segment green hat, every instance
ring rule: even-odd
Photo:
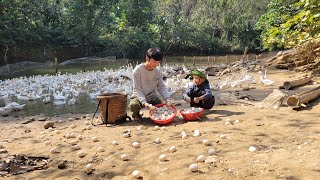
[[[195,69],[191,71],[191,75],[196,75],[206,80],[207,80],[207,79],[204,73],[196,69]]]

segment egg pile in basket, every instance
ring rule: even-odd
[[[164,104],[157,104],[154,109],[149,111],[150,116],[151,120],[152,120],[157,124],[162,124],[160,125],[168,124],[172,122],[176,116],[177,112],[176,108],[172,105]]]
[[[182,116],[184,120],[192,121],[197,120],[198,120],[202,117],[204,110],[203,108],[197,107],[190,107],[192,108],[187,108],[180,111],[180,113]]]

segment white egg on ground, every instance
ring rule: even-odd
[[[182,131],[181,133],[181,137],[183,135],[187,135],[185,131]]]
[[[55,154],[56,153],[60,153],[60,150],[56,147],[54,147],[50,149],[50,153]]]
[[[229,121],[225,122],[225,125],[231,125],[233,124]]]
[[[46,146],[51,145],[51,142],[49,141],[45,141],[45,145],[48,145]]]
[[[141,176],[139,171],[138,170],[134,170],[132,173],[132,176],[137,179],[139,179]]]
[[[257,148],[254,146],[250,146],[248,150],[249,152],[253,152],[257,151]]]
[[[196,137],[202,136],[201,135],[201,133],[199,132],[195,132],[193,136]]]
[[[73,129],[77,127],[75,126],[77,125],[73,124],[69,127]]]
[[[198,165],[196,164],[191,164],[189,167],[189,169],[193,172],[197,172],[198,170]]]
[[[171,146],[169,149],[170,152],[172,153],[176,151],[176,149],[177,151],[176,146]]]
[[[71,149],[74,150],[80,150],[81,148],[81,146],[79,145],[78,145],[71,146]]]
[[[46,137],[45,133],[44,135],[41,135],[40,138],[42,139],[46,138]]]
[[[56,134],[60,134],[62,132],[60,130],[56,130],[54,131]]]
[[[77,136],[78,140],[82,140],[83,138],[83,136],[81,135],[79,135]]]
[[[181,137],[182,139],[186,139],[187,137],[186,133],[185,135],[184,133]]]
[[[70,138],[70,134],[68,133],[63,136],[68,139]]]
[[[154,142],[157,144],[160,144],[161,142],[160,138],[156,138]]]
[[[232,120],[230,118],[226,118],[226,120],[224,121],[230,122]]]
[[[114,145],[118,145],[118,142],[114,140],[115,141],[112,141],[113,146]]]
[[[86,165],[85,168],[90,171],[94,169],[94,165],[91,163],[90,163]]]
[[[78,144],[78,140],[73,140],[69,143],[72,145],[77,145]]]
[[[92,137],[92,141],[94,142],[98,142],[98,138],[96,137]]]
[[[162,125],[161,130],[166,130],[166,128],[167,127],[163,126]]]
[[[105,152],[105,149],[103,147],[99,147],[97,150],[97,152]]]
[[[90,122],[89,121],[85,121],[85,125],[90,125]]]
[[[123,154],[119,157],[124,161],[125,161],[129,160],[129,155],[125,154]]]
[[[123,136],[124,138],[128,138],[132,136],[131,135],[130,133],[124,133]]]
[[[204,162],[206,158],[204,155],[199,155],[196,160],[198,162]]]
[[[239,120],[235,120],[235,123],[239,123],[241,121]]]
[[[200,133],[202,132],[198,129],[197,129],[192,132],[197,133],[201,134]]]
[[[210,141],[206,139],[202,141],[203,144],[207,146],[210,145]]]
[[[166,161],[167,160],[167,156],[165,154],[161,154],[159,157],[159,160],[162,161]]]
[[[69,138],[75,138],[76,137],[75,133],[70,133],[69,136]]]
[[[134,148],[139,148],[140,147],[140,143],[136,142],[133,142],[132,145]]]
[[[87,154],[87,153],[83,151],[79,151],[77,154],[79,158],[80,157],[81,158],[86,156]]]
[[[226,139],[228,137],[224,134],[223,134],[221,135],[220,136],[221,139]]]
[[[215,149],[209,149],[208,152],[209,155],[216,155],[216,153],[217,153]]]
[[[154,129],[156,130],[160,130],[160,127],[159,126],[155,126]]]

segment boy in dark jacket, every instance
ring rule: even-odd
[[[208,110],[210,109],[214,106],[215,100],[210,88],[209,82],[206,77],[205,74],[198,70],[193,70],[192,69],[191,74],[193,78],[193,85],[187,89],[183,95],[183,98],[188,104],[189,102],[191,107],[200,107]]]

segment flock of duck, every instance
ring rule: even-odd
[[[43,103],[52,103],[58,106],[63,105],[67,105],[71,106],[76,104],[78,95],[85,95],[92,99],[96,99],[96,96],[105,93],[122,92],[126,92],[129,98],[132,93],[132,72],[134,67],[130,64],[114,70],[105,69],[102,71],[97,71],[81,72],[74,74],[63,74],[59,73],[56,75],[41,75],[26,77],[22,77],[0,81],[0,101],[3,101],[5,106],[0,108],[0,115],[7,115],[11,112],[23,109],[28,101],[35,101]],[[173,66],[164,65],[166,66],[161,67],[165,76],[170,75],[165,82],[170,93],[172,94],[179,90],[187,88],[193,82],[189,79],[185,79],[185,73],[190,72],[184,66],[181,72],[175,71]],[[213,90],[225,89],[232,87],[240,86],[241,84],[256,81],[253,77],[245,73],[243,76],[235,80],[226,79],[222,81],[210,82]],[[261,73],[261,82],[266,81],[266,74]]]

